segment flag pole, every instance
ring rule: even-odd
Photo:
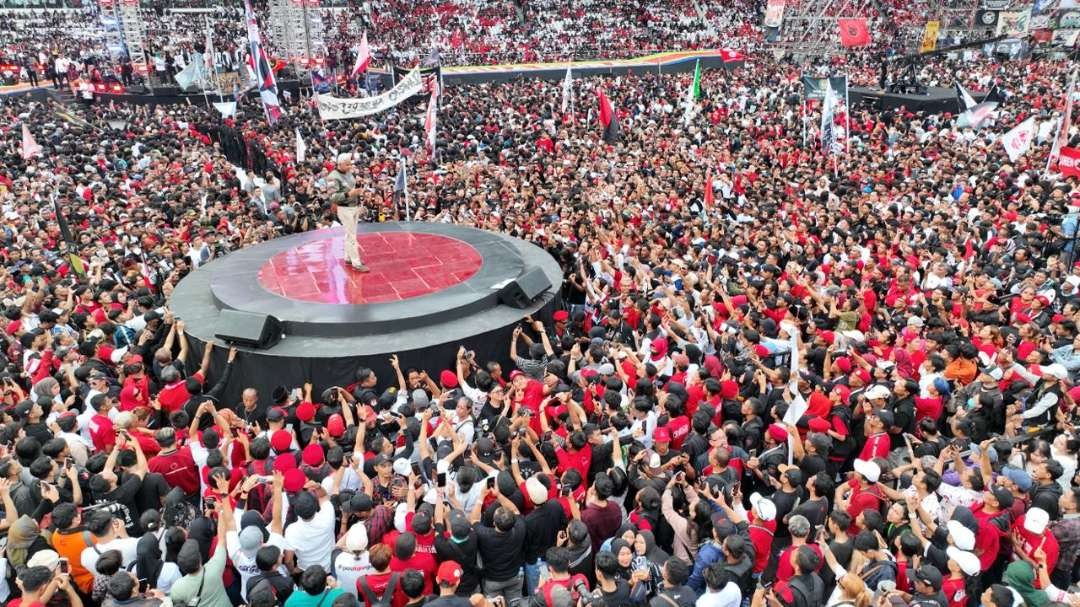
[[[850,141],[851,137],[850,120],[850,116],[851,110],[849,102],[849,96],[850,84],[848,76],[845,74],[845,127],[846,131],[845,136],[845,154],[850,156]]]
[[[1059,122],[1057,130],[1055,134],[1051,150],[1048,156],[1046,167],[1044,171],[1044,176],[1049,175],[1055,152],[1056,150],[1060,157],[1060,148],[1059,143],[1062,131],[1070,121],[1071,116],[1073,93],[1076,77],[1075,70],[1070,77],[1070,80],[1066,95],[1066,102],[1063,114]]]
[[[405,203],[406,217],[406,221],[411,221],[411,209],[409,201],[409,197],[407,181],[408,181],[407,168],[407,161],[404,155],[401,159],[402,165],[402,170],[405,176],[403,187],[403,194]]]

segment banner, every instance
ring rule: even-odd
[[[380,95],[367,98],[339,98],[327,95],[320,95],[316,98],[321,119],[326,120],[336,120],[356,118],[375,114],[394,107],[406,99],[420,92],[423,88],[420,69],[413,69],[390,90]]]
[[[1000,12],[996,32],[996,36],[1021,37],[1026,36],[1030,27],[1030,8],[1029,10]]]
[[[928,20],[925,26],[923,37],[918,51],[921,53],[932,51],[936,48],[936,44],[940,26],[940,22],[936,20]]]
[[[785,0],[769,0],[766,9],[763,25],[766,27],[780,27],[782,23],[785,9]]]
[[[1080,30],[1055,30],[1053,36],[1051,43],[1055,45],[1059,45],[1067,47],[1071,47],[1076,45],[1077,40],[1080,35]]]
[[[237,102],[213,102],[213,106],[220,112],[223,118],[229,118],[235,115],[237,106]]]
[[[1080,178],[1080,148],[1066,147],[1060,148],[1060,155],[1057,168],[1060,173],[1066,177],[1074,176]]]
[[[826,92],[826,88],[830,88],[837,93],[838,97],[847,97],[847,76],[840,76],[825,78],[818,78],[802,76],[801,81],[804,87],[804,95],[807,100],[820,100],[825,98]]]
[[[1080,29],[1080,11],[1063,11],[1057,14],[1056,23],[1056,29]]]
[[[871,41],[866,19],[862,18],[837,19],[841,45],[846,48],[868,46]]]
[[[977,10],[975,16],[975,27],[980,28],[996,28],[998,21],[998,11],[992,10]]]
[[[1007,9],[1012,5],[1012,0],[982,0],[982,8],[988,10],[1002,10]]]

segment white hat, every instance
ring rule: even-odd
[[[352,154],[348,153],[339,153],[336,159],[337,163],[350,162],[352,161]]]
[[[33,555],[26,563],[27,567],[43,566],[51,570],[55,569],[59,563],[60,557],[58,553],[52,550],[40,550]]]
[[[345,538],[345,548],[350,552],[360,552],[364,550],[368,547],[368,536],[364,522],[356,522],[348,531]]]
[[[973,532],[958,521],[951,520],[946,523],[949,535],[953,539],[952,543],[957,549],[965,551],[973,550],[975,545],[975,536]]]
[[[1036,507],[1027,511],[1023,525],[1026,530],[1037,535],[1044,532],[1049,522],[1049,515],[1044,509]]]
[[[964,574],[970,576],[978,575],[981,570],[981,566],[979,558],[973,553],[969,551],[959,549],[954,546],[949,546],[946,550],[948,558],[957,562]]]
[[[436,490],[434,487],[430,487],[425,493],[422,501],[429,504],[434,505],[438,504],[438,495]]]
[[[532,477],[525,482],[525,490],[531,502],[535,505],[540,505],[547,501],[548,497],[548,490],[538,478]]]
[[[660,468],[662,465],[662,463],[660,455],[656,453],[651,453],[648,463],[650,468]]]
[[[753,509],[755,509],[759,518],[764,521],[771,521],[775,519],[777,512],[775,504],[770,499],[766,498],[755,492],[750,497],[750,503]]]
[[[405,477],[411,476],[411,465],[409,460],[405,458],[398,458],[394,460],[392,467],[394,474]]]
[[[869,460],[855,459],[853,465],[855,471],[867,479],[868,482],[875,483],[879,480],[881,472],[879,465]]]
[[[889,397],[891,393],[889,389],[882,385],[878,384],[866,390],[865,394],[866,398],[871,400],[878,399],[885,399]]]
[[[1045,366],[1040,366],[1039,368],[1042,374],[1051,376],[1059,380],[1065,380],[1068,376],[1068,371],[1061,363],[1055,363]]]

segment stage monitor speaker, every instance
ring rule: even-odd
[[[125,88],[125,92],[134,95],[145,95],[150,93],[149,89],[142,85],[134,84]]]
[[[533,267],[528,269],[520,276],[502,288],[497,296],[502,304],[512,307],[522,309],[527,307],[540,295],[552,287],[551,283],[543,269],[539,267]]]
[[[281,339],[282,333],[281,323],[277,318],[270,315],[232,310],[223,310],[219,317],[216,337],[228,343],[258,349],[267,349],[272,347]]]

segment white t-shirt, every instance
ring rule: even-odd
[[[255,556],[246,554],[240,547],[238,532],[234,531],[228,531],[226,537],[226,543],[228,554],[240,576],[240,590],[242,598],[247,601],[246,592],[249,579],[260,573]],[[264,544],[276,546],[283,551],[286,550],[286,540],[281,535],[271,532],[269,538]]]
[[[110,550],[119,550],[122,556],[122,568],[126,569],[136,561],[138,538],[125,537],[114,539],[108,542],[85,548],[80,555],[80,563],[88,571],[97,576],[96,564],[101,555]]]
[[[741,592],[738,586],[734,583],[729,581],[720,591],[716,592],[707,591],[696,600],[695,607],[739,607],[742,601]]]
[[[173,584],[182,577],[182,575],[176,563],[170,562],[164,562],[161,570],[159,573],[156,588],[160,590],[164,593],[168,594]]]
[[[375,572],[374,568],[370,563],[368,552],[366,550],[358,555],[344,551],[338,554],[334,562],[333,574],[338,582],[338,587],[358,598],[357,581],[362,577]]]
[[[331,554],[335,544],[334,529],[335,520],[333,507],[329,499],[321,504],[320,508],[313,518],[309,521],[298,520],[287,527],[284,535],[286,543],[295,553],[298,567],[304,569],[317,564],[329,570],[331,566]]]

